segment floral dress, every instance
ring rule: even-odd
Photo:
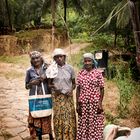
[[[60,89],[60,93],[54,92],[52,98],[53,96],[53,119],[54,131],[56,140],[76,140],[76,117],[74,103],[72,94],[71,92],[71,96],[70,96],[65,93],[68,91],[72,91],[72,79],[76,78],[75,77],[75,74],[73,69],[71,65],[66,64],[62,67],[58,66],[58,75],[53,80],[54,85],[59,89]]]
[[[80,86],[80,95],[78,101],[80,103],[82,111],[82,115],[80,116],[79,114],[78,119],[78,125],[77,136],[77,140],[102,140],[103,136],[103,127],[104,117],[103,113],[99,114],[97,113],[99,100],[101,99],[100,90],[100,88],[104,87],[104,82],[102,74],[98,70],[94,69],[93,70],[89,72],[84,69],[82,69],[79,73],[77,77],[77,85]]]

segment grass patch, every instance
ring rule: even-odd
[[[19,78],[24,76],[24,73],[15,71],[11,70],[13,71],[10,71],[0,72],[0,76],[3,76],[7,78],[5,79],[12,79],[10,78],[14,79]]]
[[[22,55],[18,56],[0,56],[0,62],[9,63],[15,64],[19,64],[20,65],[21,63],[22,66],[26,66],[25,67],[29,65],[29,56],[27,55]]]
[[[15,71],[11,71],[13,72],[9,72],[5,74],[5,77],[8,79],[12,78],[13,79],[17,79],[15,78],[19,77],[17,78],[22,77],[24,76],[24,73],[17,72]]]
[[[119,124],[118,116],[114,116],[110,113],[112,112],[105,112],[105,119],[106,117],[105,121],[105,125],[110,124]]]
[[[28,39],[31,39],[37,37],[37,36],[45,33],[49,31],[48,29],[47,31],[43,29],[40,29],[36,30],[22,31],[17,33],[14,35],[20,39],[21,38],[22,39],[26,39],[24,38]],[[51,31],[50,30],[50,32],[51,32]]]
[[[69,57],[68,61],[72,66],[76,68],[80,68],[81,66],[81,60],[82,56],[81,52],[80,52],[76,54],[72,54],[70,58]]]

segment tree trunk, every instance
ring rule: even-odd
[[[114,47],[116,47],[117,39],[117,29],[115,27],[114,36],[115,34],[114,39]]]
[[[9,7],[8,2],[8,0],[5,0],[6,6],[8,17],[9,23],[10,31],[12,31],[12,27],[11,18]]]
[[[56,0],[51,0],[52,14],[52,51],[55,47],[55,19],[56,5]]]
[[[67,0],[63,0],[64,12],[64,20],[66,24],[67,11]]]
[[[136,1],[132,0],[129,0],[129,5],[131,20],[133,28],[134,37],[136,46],[136,61],[139,72],[140,72],[140,25],[139,14],[137,6]]]

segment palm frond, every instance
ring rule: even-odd
[[[114,8],[111,12],[107,18],[106,22],[105,27],[109,26],[111,22],[113,14],[114,14],[117,8],[117,6],[115,7]]]
[[[106,23],[105,27],[108,26],[110,25],[108,24],[110,24],[113,17],[116,17],[117,20],[116,25],[118,28],[123,28],[128,25],[130,18],[128,6],[128,4],[127,0],[122,0],[121,2],[116,5],[109,15],[106,21]]]

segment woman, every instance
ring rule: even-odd
[[[47,79],[45,75],[46,65],[44,63],[40,52],[36,51],[34,51],[30,53],[31,63],[31,67],[27,70],[26,74],[25,83],[26,89],[30,89],[29,92],[29,94],[30,96],[35,94],[36,87],[37,85],[37,94],[43,94],[42,89],[41,83],[42,81],[44,86],[45,92],[46,94],[50,93],[48,91]],[[49,134],[50,138],[50,140],[54,140],[53,139],[51,131],[51,116],[40,118],[34,118],[32,117],[30,112],[29,111],[28,124],[28,125],[32,139],[36,138],[36,136],[38,136],[40,140],[42,139],[42,137],[41,135],[45,134]]]
[[[102,103],[104,92],[104,82],[102,74],[94,67],[93,55],[91,53],[87,53],[83,55],[84,63],[83,61],[84,66],[82,70],[79,73],[77,77],[77,88],[76,92],[77,100],[77,107],[78,119],[78,123],[77,140],[102,140],[103,136],[103,123],[104,117],[103,112]]]
[[[53,55],[53,59],[56,61],[58,70],[57,76],[54,78],[53,79],[51,87],[53,88],[53,110],[54,115],[53,119],[54,131],[56,140],[75,140],[76,138],[76,120],[74,104],[73,97],[73,88],[74,90],[76,85],[75,82],[75,76],[74,71],[71,65],[67,64],[66,63],[66,55],[64,51],[62,49],[58,48],[54,50]]]

